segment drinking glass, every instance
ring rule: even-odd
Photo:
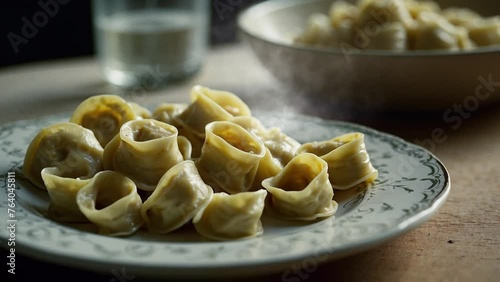
[[[169,81],[183,79],[188,77],[200,69],[207,46],[209,21],[209,1],[203,0],[93,0],[93,13],[96,47],[101,71],[105,79],[113,85],[128,88],[140,86],[148,90],[164,85]]]

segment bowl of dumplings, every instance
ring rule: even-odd
[[[499,95],[491,95],[498,89],[500,77],[500,8],[495,1],[467,1],[365,0],[342,1],[336,0],[291,0],[287,1],[267,1],[249,8],[239,15],[238,24],[243,36],[263,65],[293,93],[318,111],[375,109],[394,111],[444,110],[457,104],[476,109],[496,101]]]
[[[277,127],[266,128],[251,112],[246,103],[233,93],[196,85],[191,90],[191,103],[165,103],[158,105],[153,112],[137,104],[127,101],[117,95],[107,94],[91,96],[79,104],[68,121],[53,124],[40,129],[27,148],[23,164],[23,175],[34,186],[47,192],[51,202],[46,213],[48,218],[57,222],[87,224],[99,234],[113,236],[128,236],[140,231],[164,235],[191,224],[201,237],[215,241],[239,240],[261,236],[267,227],[260,221],[265,208],[271,216],[282,220],[310,223],[333,216],[339,205],[333,198],[335,191],[370,185],[378,178],[378,171],[372,164],[365,145],[363,132],[353,132],[327,139],[300,143]]]

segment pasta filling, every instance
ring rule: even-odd
[[[288,177],[282,178],[280,182],[278,182],[276,186],[286,191],[301,191],[305,189],[321,170],[319,167],[313,167],[309,165],[305,164],[294,164],[290,169]]]
[[[233,132],[226,128],[223,129],[219,131],[214,131],[214,133],[223,139],[229,144],[234,147],[240,150],[251,154],[255,154],[255,152],[259,152],[260,150],[257,144],[252,143],[254,142],[249,142],[249,140]]]
[[[37,151],[35,164],[40,170],[45,167],[54,166],[58,168],[59,176],[69,178],[86,177],[90,176],[91,172],[92,157],[82,151],[75,150],[74,147],[82,149],[84,148],[76,144],[71,136],[66,131],[58,131],[57,133],[46,137],[40,144],[41,150]]]
[[[158,139],[171,136],[175,134],[174,133],[168,130],[161,127],[155,126],[152,124],[147,124],[133,131],[133,139],[138,142],[143,142],[151,140]]]
[[[95,111],[84,116],[82,122],[82,126],[90,129],[99,136],[99,133],[109,135],[115,135],[119,130],[119,122],[120,118],[117,115],[117,113],[110,112],[105,109],[99,109]]]

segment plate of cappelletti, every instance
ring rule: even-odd
[[[20,252],[41,260],[99,271],[126,268],[130,274],[158,277],[199,277],[241,275],[256,272],[284,271],[305,261],[324,262],[367,250],[414,228],[434,214],[445,200],[450,188],[449,176],[443,164],[428,151],[394,136],[361,125],[292,113],[261,112],[250,108],[234,93],[196,85],[191,90],[189,103],[164,103],[147,107],[130,102],[117,95],[105,94],[88,97],[74,111],[3,125],[0,132],[2,177],[15,173],[15,199],[4,193],[0,193],[0,207],[7,209],[14,201],[16,225],[16,247]],[[7,213],[1,213],[0,238],[8,240]]]

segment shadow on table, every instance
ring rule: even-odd
[[[198,279],[192,280],[180,279],[173,277],[166,279],[154,279],[135,276],[133,272],[128,272],[126,268],[120,269],[114,269],[107,273],[95,273],[60,265],[52,264],[36,260],[20,255],[16,255],[16,275],[7,281],[30,281],[34,274],[41,278],[49,278],[53,281],[68,281],[72,280],[81,281],[91,281],[95,282],[106,281],[118,282],[133,281],[144,281],[148,282],[163,281],[214,281],[265,282],[278,281],[289,282],[312,281],[361,281],[371,276],[370,271],[381,273],[381,270],[367,268],[366,265],[371,265],[370,261],[374,256],[383,255],[388,256],[386,249],[383,253],[379,248],[368,252],[329,262],[309,271],[298,268],[292,268],[287,272],[264,275],[257,275],[250,277],[232,277],[221,279]],[[0,249],[0,254],[3,258],[8,255],[4,249]]]

